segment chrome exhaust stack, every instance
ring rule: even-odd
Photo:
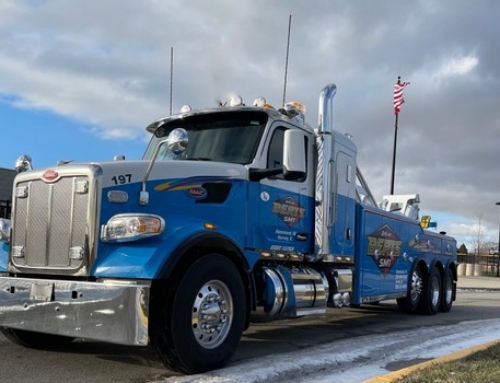
[[[332,161],[331,155],[332,151],[333,139],[332,135],[333,129],[333,99],[336,93],[337,88],[335,84],[329,84],[322,90],[319,100],[319,120],[318,127],[315,131],[318,150],[318,160],[316,180],[316,202],[315,215],[316,219],[315,224],[316,257],[316,261],[322,259],[324,255],[330,254],[330,232],[329,228],[333,226],[334,217],[332,215],[332,203],[333,197],[329,194],[333,192],[334,188],[328,187],[327,182],[334,179]]]

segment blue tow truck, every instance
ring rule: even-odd
[[[381,204],[375,201],[357,165],[357,147],[350,137],[333,130],[333,101],[337,86],[330,83],[319,94],[319,124],[313,128],[306,122],[304,106],[294,101],[277,110],[258,97],[250,107],[237,98],[223,107],[196,110],[186,107],[180,113],[158,120],[146,127],[153,137],[141,160],[130,161],[118,156],[110,162],[70,163],[34,170],[28,155],[19,158],[13,188],[11,220],[0,220],[0,331],[11,341],[31,348],[63,347],[78,337],[126,345],[152,346],[168,368],[185,373],[198,373],[224,366],[231,358],[245,329],[253,322],[325,314],[327,309],[394,300],[406,312],[432,315],[441,312],[449,312],[456,297],[457,266],[456,241],[448,235],[427,229],[428,217],[419,218],[419,195],[386,195]]]

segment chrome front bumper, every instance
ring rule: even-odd
[[[90,282],[0,277],[0,327],[26,330],[44,333],[91,339],[119,344],[143,346],[148,345],[148,323],[150,286],[146,284],[131,284],[118,281]]]

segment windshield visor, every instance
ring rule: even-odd
[[[159,153],[157,160],[163,161],[168,160],[193,160],[212,161],[245,164],[252,163],[258,146],[269,116],[264,112],[252,111],[241,111],[237,112],[223,112],[193,115],[169,121],[157,128],[144,156],[143,159],[150,160],[158,143],[166,138],[175,128],[184,128],[188,134],[188,140],[187,149],[181,154],[176,155],[167,149],[167,145],[163,145]]]

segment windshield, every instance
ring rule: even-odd
[[[196,160],[226,162],[242,164],[248,164],[252,162],[266,124],[268,117],[266,113],[253,111],[225,112],[195,115],[170,121],[161,126],[156,130],[143,159],[150,160],[158,143],[166,138],[174,128],[184,128],[188,134],[188,143],[186,151],[178,156],[167,150],[167,145],[163,145],[156,160]]]

